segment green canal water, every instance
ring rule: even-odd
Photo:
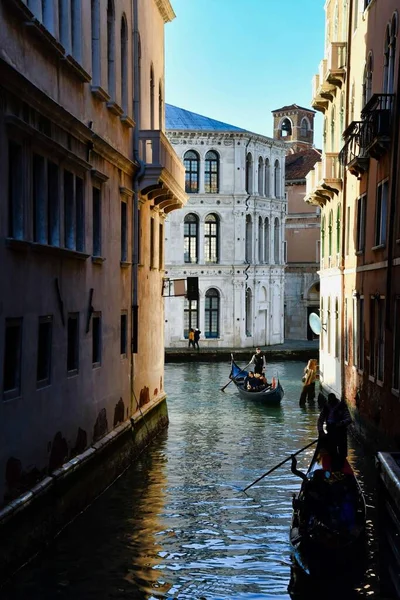
[[[299,362],[268,364],[267,376],[278,375],[286,393],[279,408],[240,399],[232,383],[223,394],[219,389],[228,381],[229,365],[222,363],[167,364],[165,370],[165,387],[168,393],[169,427],[134,465],[86,511],[61,533],[44,552],[18,573],[8,588],[0,591],[0,598],[7,600],[128,599],[233,600],[329,598],[337,574],[333,573],[323,592],[303,588],[288,592],[288,586],[293,573],[288,540],[292,495],[299,490],[300,480],[290,472],[289,462],[243,493],[242,489],[270,468],[316,438],[317,405],[299,408],[300,381],[304,364]],[[359,477],[368,505],[369,556],[362,581],[351,589],[335,590],[333,598],[378,598],[374,543],[374,483],[373,458],[365,455],[360,447],[350,439],[349,458]],[[305,471],[313,452],[312,448],[299,455],[298,467]]]

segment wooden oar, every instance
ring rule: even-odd
[[[244,492],[251,487],[260,480],[274,471],[288,461],[292,459],[292,456],[295,456],[318,442],[318,438],[313,441],[307,445],[296,452],[292,454],[287,458],[275,466],[255,480],[255,481],[242,490]]]
[[[226,385],[221,388],[221,391],[224,391],[226,387],[236,379],[240,373],[244,372],[245,370],[251,363],[247,364],[242,370],[240,370],[236,376],[230,379],[230,380]]]

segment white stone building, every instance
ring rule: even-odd
[[[250,347],[284,343],[284,288],[285,266],[284,237],[286,208],[285,189],[285,161],[286,147],[284,143],[166,104],[166,129],[169,140],[184,163],[186,172],[186,192],[190,195],[186,208],[169,213],[166,223],[165,261],[166,277],[172,279],[199,277],[199,300],[191,300],[181,297],[165,298],[165,347],[187,347],[188,329],[198,327],[201,331],[201,347]]]

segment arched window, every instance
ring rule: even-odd
[[[336,252],[338,256],[340,254],[341,242],[341,205],[339,204],[337,208],[336,232]]]
[[[67,54],[72,54],[72,42],[71,35],[72,37],[71,26],[71,18],[70,5],[68,0],[58,0],[59,31],[59,38],[61,43],[64,47]],[[29,6],[32,5],[30,1]],[[40,5],[40,12],[42,9]]]
[[[335,299],[335,326],[334,347],[334,356],[338,358],[339,358],[339,343],[340,339],[339,326],[339,302],[337,296]],[[345,327],[347,330],[347,323],[345,323]]]
[[[107,66],[108,88],[108,92],[112,100],[116,99],[115,98],[115,18],[114,5],[113,0],[108,0],[107,9]]]
[[[184,221],[184,263],[198,263],[198,219],[196,215],[190,213],[185,216]]]
[[[263,249],[264,251],[263,236],[263,221],[262,217],[259,217],[258,222],[258,259],[259,263],[263,263],[264,262]]]
[[[184,157],[185,175],[185,191],[188,193],[198,193],[199,189],[199,156],[194,150],[190,150],[185,153]]]
[[[258,164],[258,193],[261,197],[263,195],[263,191],[264,191],[263,187],[264,165],[262,157],[259,157]]]
[[[274,226],[274,263],[279,265],[280,261],[280,228],[279,219],[275,217]]]
[[[385,39],[384,60],[384,93],[392,94],[394,90],[394,75],[396,51],[397,20],[394,14],[390,27],[387,27]]]
[[[121,20],[121,87],[121,106],[126,115],[128,111],[128,39],[127,24],[126,19],[124,15]]]
[[[281,137],[288,137],[292,135],[292,126],[291,121],[287,118],[286,118],[282,121],[281,126]]]
[[[340,134],[341,136],[344,130],[345,116],[345,92],[343,91],[342,90],[340,98],[339,117],[339,122]]]
[[[92,51],[92,84],[95,86],[101,86],[101,70],[100,66],[101,62],[100,41],[100,0],[91,0],[91,15]]]
[[[220,305],[220,296],[218,291],[214,288],[210,288],[206,293],[205,298],[205,326],[204,326],[206,338],[219,338]]]
[[[325,254],[325,229],[326,225],[325,216],[322,218],[321,231],[321,258],[323,261]]]
[[[274,170],[274,189],[276,199],[281,197],[281,169],[280,164],[278,160],[275,161]]]
[[[309,124],[306,118],[303,118],[301,122],[301,126],[300,133],[303,138],[306,138],[308,134],[309,128]]]
[[[25,1],[26,2],[29,8],[37,19],[42,22],[43,20],[43,11],[42,0],[29,0]]]
[[[267,157],[265,160],[265,175],[264,179],[265,189],[265,196],[268,197],[270,196],[270,165],[269,160]]]
[[[150,124],[150,128],[152,131],[155,127],[155,97],[154,99],[155,92],[155,88],[154,71],[153,66],[151,66],[150,71]]]
[[[218,154],[214,151],[208,151],[205,156],[205,193],[210,193],[215,194],[219,192],[219,158]]]
[[[164,115],[164,106],[163,93],[163,89],[161,80],[160,79],[159,86],[159,96],[158,101],[159,115],[159,129],[163,131]]]
[[[208,214],[205,219],[204,238],[204,259],[206,263],[219,263],[219,219],[217,215],[213,214]]]
[[[252,220],[250,215],[246,215],[246,229],[245,233],[246,237],[245,252],[245,259],[248,264],[252,263],[253,249],[253,227]]]
[[[264,262],[267,264],[271,263],[270,262],[270,233],[269,220],[270,219],[266,218],[264,224]]]
[[[338,39],[339,21],[339,17],[338,4],[336,1],[334,10],[333,27],[333,42],[342,41]]]
[[[194,329],[199,327],[198,308],[198,300],[189,300],[185,297],[184,304],[184,337],[188,340],[189,331],[192,327]]]
[[[246,191],[249,195],[253,193],[253,158],[251,153],[248,153],[246,157],[246,172],[245,185]]]
[[[328,234],[328,256],[331,257],[332,255],[332,248],[333,220],[333,212],[331,209],[329,215]]]
[[[327,350],[329,354],[331,351],[331,301],[330,297],[328,297],[327,312]]]
[[[252,321],[253,323],[252,314],[252,293],[250,288],[246,288],[246,297],[245,318],[245,322],[246,336],[248,337],[252,336]]]

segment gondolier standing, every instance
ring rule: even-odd
[[[258,373],[261,375],[266,369],[266,361],[264,352],[261,351],[260,347],[257,347],[256,350],[255,354],[253,355],[249,364],[254,364],[254,373]]]

